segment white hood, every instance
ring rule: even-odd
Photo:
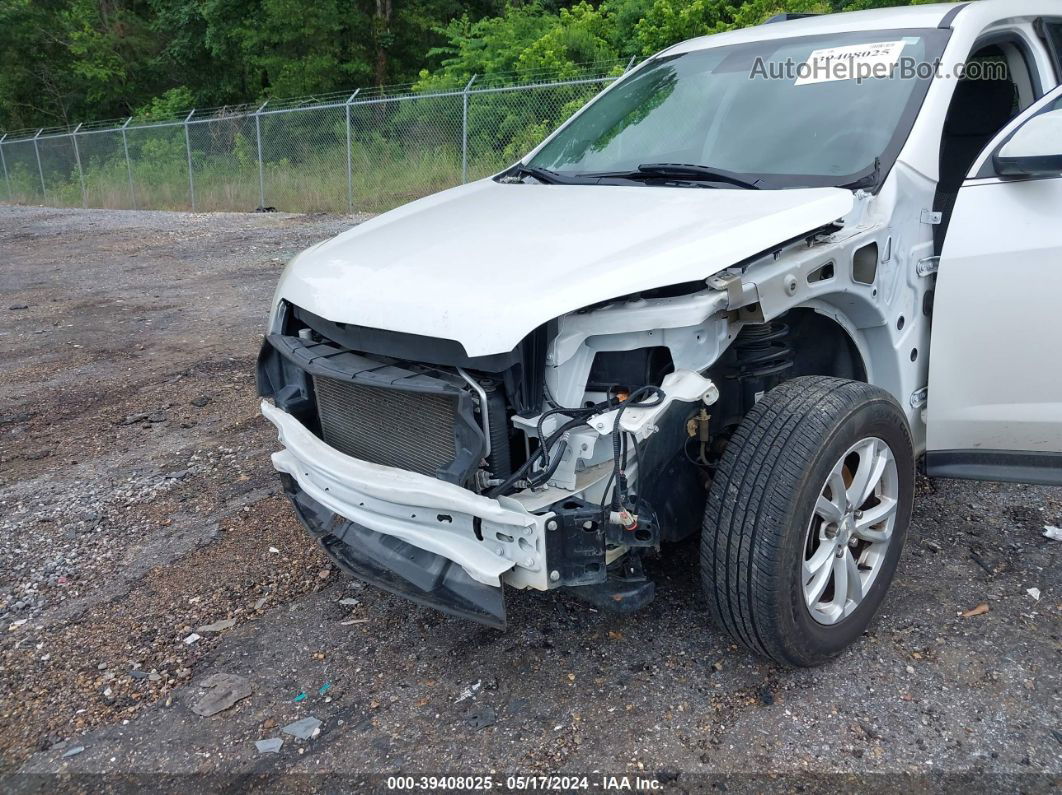
[[[540,324],[587,305],[644,290],[704,279],[731,265],[844,216],[854,204],[851,191],[835,188],[752,190],[595,185],[502,184],[484,180],[424,198],[373,219],[299,254],[283,273],[276,296],[332,321],[460,341],[470,356],[508,352]]]

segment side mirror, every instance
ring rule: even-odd
[[[1062,173],[1062,108],[1040,114],[1031,118],[1021,126],[993,157],[995,172],[1001,176],[1037,176]]]

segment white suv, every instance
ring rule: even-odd
[[[284,448],[272,456],[301,520],[339,565],[356,576],[444,611],[503,626],[505,587],[568,590],[602,608],[630,612],[654,597],[642,559],[700,533],[700,570],[714,622],[748,647],[787,665],[816,665],[836,655],[866,629],[893,576],[910,520],[917,457],[932,475],[1062,484],[1062,92],[1062,9],[1056,0],[986,0],[786,20],[681,43],[651,58],[604,91],[523,160],[499,175],[415,201],[298,254],[282,275],[258,371],[263,413],[277,428]]]

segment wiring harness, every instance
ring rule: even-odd
[[[537,423],[538,437],[541,441],[540,445],[518,469],[486,494],[493,498],[507,493],[517,484],[532,488],[543,485],[553,476],[567,449],[566,433],[586,423],[591,417],[613,409],[617,410],[611,434],[613,453],[613,470],[606,485],[601,506],[603,514],[609,506],[615,520],[633,530],[637,521],[628,508],[629,492],[626,473],[628,453],[627,433],[622,430],[621,419],[627,408],[648,408],[660,405],[667,396],[659,387],[649,385],[638,388],[624,398],[616,396],[585,407],[573,408],[555,406],[541,414]],[[544,437],[544,424],[552,416],[570,417],[548,436]],[[534,472],[535,465],[541,466]]]

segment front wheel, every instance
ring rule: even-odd
[[[895,571],[910,520],[914,480],[914,455],[908,422],[894,399],[883,390],[863,383],[828,377],[793,378],[765,394],[736,429],[718,466],[708,497],[701,543],[701,576],[714,622],[751,650],[787,665],[814,666],[830,660],[861,635],[879,607]]]

